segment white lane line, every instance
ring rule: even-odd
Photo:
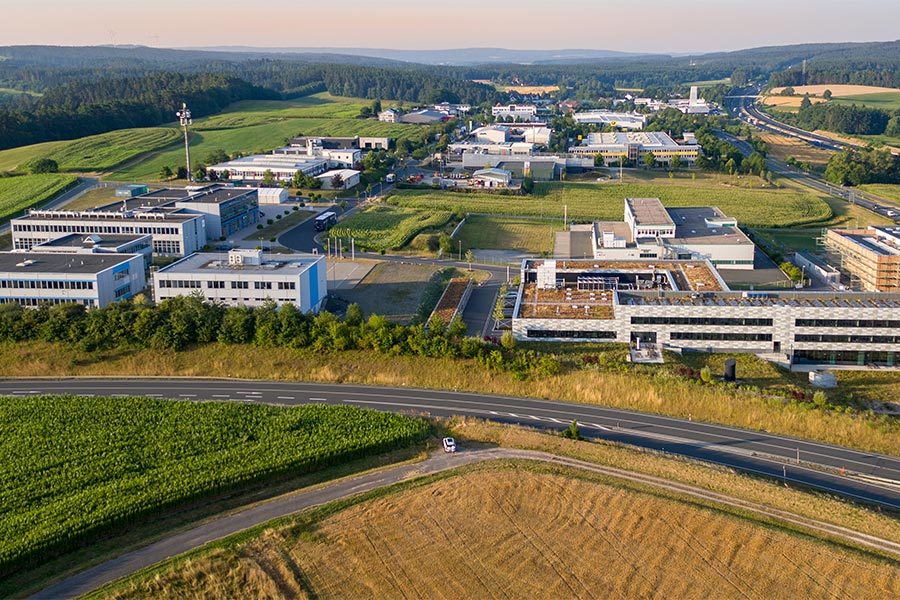
[[[180,394],[179,397],[184,397],[186,398],[191,397],[195,397],[198,395],[194,394]]]
[[[36,390],[35,390],[16,390],[9,393],[16,394],[39,394],[43,392]]]
[[[309,400],[312,401],[321,402],[325,402],[326,400],[327,399],[323,398],[310,397]]]
[[[230,395],[226,394],[213,394],[212,397],[215,398],[230,398]]]
[[[277,399],[289,400],[293,400],[296,398],[293,396],[277,396]]]
[[[162,394],[145,394],[145,396],[150,397],[162,397]]]
[[[263,392],[255,391],[237,391],[236,393],[240,394],[251,395],[261,395],[262,393]]]

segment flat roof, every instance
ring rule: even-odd
[[[65,236],[44,242],[36,246],[39,247],[47,246],[56,247],[108,247],[113,248],[145,238],[152,237],[150,234],[128,235],[116,234],[70,234]]]
[[[634,242],[631,229],[628,224],[622,221],[599,221],[594,223],[596,224],[598,241],[602,246],[602,237],[604,232],[611,232],[616,237],[625,239],[627,244],[633,244]]]
[[[257,188],[222,188],[211,192],[202,194],[195,197],[185,198],[181,202],[212,204],[220,204],[236,198],[248,195],[248,194],[257,192]]]
[[[626,198],[625,201],[634,217],[636,226],[673,226],[675,224],[669,214],[663,206],[659,198]]]
[[[709,227],[707,220],[730,220],[718,207],[689,207],[687,208],[671,208],[667,210],[676,225],[675,236],[674,240],[695,244],[740,245],[750,245],[754,243],[737,227]]]
[[[110,253],[94,254],[73,254],[28,252],[24,253],[12,252],[0,252],[0,273],[10,273],[19,276],[25,276],[29,274],[44,273],[77,274],[95,274],[128,261],[139,255]]]
[[[28,214],[13,220],[61,220],[85,222],[101,222],[105,223],[114,222],[144,223],[181,222],[205,218],[202,214],[189,213],[181,209],[173,209],[161,207],[138,210],[116,211],[111,210],[105,211],[98,210],[86,211],[50,210],[29,210]]]
[[[900,309],[900,293],[822,292],[790,292],[768,291],[746,292],[658,292],[618,291],[619,304],[634,305],[659,305],[668,306],[691,305],[698,306],[771,307],[778,306],[834,308],[857,308]]]
[[[222,253],[195,253],[173,263],[159,270],[156,274],[184,274],[207,275],[218,273],[237,275],[296,275],[308,270],[312,265],[326,257],[322,255],[306,254],[263,254],[263,265],[229,264],[227,251]]]

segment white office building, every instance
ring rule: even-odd
[[[594,110],[590,111],[578,112],[572,115],[575,122],[579,124],[593,124],[606,125],[622,129],[633,130],[641,130],[646,124],[647,116],[642,114],[631,112],[627,113],[604,110]]]
[[[145,267],[149,268],[152,262],[152,236],[148,234],[135,235],[88,234],[87,235],[71,234],[32,246],[32,251],[36,253],[85,254],[115,253],[120,254],[139,254],[144,257]]]
[[[531,121],[535,120],[537,113],[537,107],[533,104],[517,104],[503,105],[498,104],[492,107],[492,116],[498,118],[509,119],[510,117],[524,121]]]
[[[606,164],[624,159],[639,165],[647,152],[652,152],[658,163],[669,163],[677,156],[683,165],[694,165],[701,148],[698,144],[678,144],[664,132],[630,131],[628,132],[614,132],[590,133],[581,145],[570,147],[568,152],[578,155],[602,155]]]
[[[221,179],[226,177],[233,180],[262,181],[267,171],[271,172],[277,181],[290,182],[298,171],[304,175],[315,176],[329,169],[328,159],[320,156],[311,156],[304,154],[269,154],[247,156],[214,165],[207,168],[207,173],[213,173]]]
[[[15,303],[28,307],[35,307],[41,304],[79,303],[92,308],[101,308],[112,302],[129,298],[146,289],[144,256],[137,254],[93,253],[65,254],[61,253],[13,252],[0,252],[0,303]]]
[[[180,295],[187,295],[198,292],[209,300],[221,302],[230,306],[262,306],[269,298],[279,304],[294,303],[302,312],[317,312],[322,308],[327,295],[326,262],[324,256],[308,254],[282,254],[264,255],[261,250],[232,250],[227,253],[195,253],[161,269],[154,276],[154,294],[157,302]]]

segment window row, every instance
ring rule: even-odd
[[[900,328],[900,320],[868,320],[846,319],[796,319],[795,324],[798,327],[824,327],[837,328],[841,327],[848,328]]]
[[[710,332],[672,332],[669,339],[676,340],[733,341],[772,341],[772,334],[754,333],[711,332]]]
[[[152,234],[179,235],[179,228],[166,226],[136,226],[68,224],[64,223],[56,224],[37,224],[13,222],[13,232],[46,232],[86,234],[90,233],[123,234]]]
[[[630,318],[632,324],[684,325],[704,325],[727,326],[773,326],[773,320],[769,318],[757,318],[693,317],[648,317],[634,316]]]
[[[0,280],[0,288],[19,289],[70,289],[75,290],[94,289],[94,281],[54,280]]]
[[[798,334],[793,337],[795,342],[841,343],[867,343],[890,344],[900,343],[900,336],[890,335],[870,335],[848,334]]]

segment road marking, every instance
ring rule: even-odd
[[[10,393],[15,394],[37,394],[41,393],[40,391],[32,390],[22,391],[24,390],[16,390],[18,391],[13,391]]]
[[[147,397],[162,397],[162,394],[146,394]]]
[[[240,394],[251,395],[261,395],[262,393],[263,392],[255,391],[237,391],[236,393]]]
[[[308,399],[311,401],[322,402],[324,402],[327,400],[324,398],[316,398],[312,397]]]
[[[196,397],[196,394],[180,394],[179,397]]]
[[[277,399],[292,400],[293,400],[296,398],[292,396],[277,396]]]
[[[213,394],[212,397],[215,398],[229,398],[230,396],[231,395],[225,394],[226,395],[218,394]]]

